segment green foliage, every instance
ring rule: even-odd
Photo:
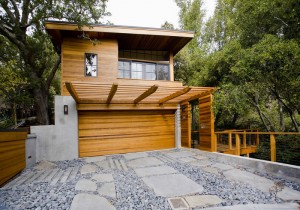
[[[295,0],[268,0],[264,1],[256,0],[251,1],[243,0],[218,0],[214,15],[204,24],[200,17],[203,13],[196,19],[194,10],[202,11],[197,7],[202,5],[201,1],[183,0],[176,1],[180,8],[180,22],[182,29],[194,30],[197,41],[188,46],[175,57],[175,78],[190,85],[214,86],[219,88],[214,97],[214,107],[216,128],[245,128],[250,127],[270,131],[299,131],[299,113],[300,61],[299,32],[300,4]]]
[[[107,0],[93,0],[89,1],[83,0],[36,0],[30,1],[24,0],[20,1],[12,0],[2,0],[0,3],[0,33],[1,37],[5,37],[6,46],[12,47],[16,53],[5,53],[0,55],[0,59],[3,65],[8,65],[12,61],[18,61],[12,70],[28,83],[27,93],[34,99],[38,122],[41,124],[49,124],[48,107],[48,103],[52,101],[53,96],[51,94],[57,93],[56,89],[57,84],[52,85],[52,82],[58,79],[55,75],[60,65],[60,55],[57,54],[50,40],[50,38],[45,31],[43,23],[46,20],[62,20],[77,23],[79,29],[84,25],[89,25],[92,23],[101,23],[103,16],[111,15],[106,10],[106,6]],[[58,53],[60,46],[55,46]],[[6,68],[8,71],[10,68]]]

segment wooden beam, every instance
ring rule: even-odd
[[[166,102],[182,95],[185,94],[191,90],[191,87],[185,87],[185,88],[170,95],[159,100],[159,104],[162,104]]]
[[[158,89],[158,85],[154,85],[152,86],[147,90],[139,96],[134,100],[134,104],[136,104],[143,100],[144,99],[152,94]]]
[[[166,104],[160,105],[156,103],[156,104],[112,104],[85,104],[79,103],[81,104],[77,104],[77,110],[174,110],[174,113],[177,108],[177,104]]]
[[[112,87],[111,88],[110,92],[106,101],[106,104],[110,104],[111,101],[117,90],[118,86],[118,84],[117,83],[113,83]]]
[[[66,84],[66,87],[69,92],[76,102],[76,103],[80,103],[80,100],[77,93],[72,84],[73,83],[68,82],[64,83]]]
[[[210,89],[212,90],[208,90],[206,91],[195,95],[183,100],[183,101],[180,102],[181,104],[187,102],[192,101],[196,99],[200,98],[204,96],[207,96],[211,94],[216,90],[214,89]]]

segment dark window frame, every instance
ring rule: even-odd
[[[87,52],[85,53],[84,54],[84,76],[87,77],[98,77],[98,54],[94,53]],[[96,67],[96,74],[95,76],[91,75],[88,75],[87,72],[87,65],[86,58],[87,60],[87,55],[90,55],[88,54],[95,55],[96,57],[96,65],[90,65],[88,66],[95,67]]]
[[[123,69],[119,69],[119,66],[118,69],[118,78],[125,79],[136,79],[145,80],[156,81],[154,80],[160,81],[170,81],[170,64],[166,64],[155,62],[149,62],[139,61],[123,59],[119,59],[118,62],[127,62],[129,63],[130,71],[130,78],[123,77],[119,77],[119,71],[121,70],[125,71]],[[143,65],[142,70],[142,78],[132,78],[132,63],[141,63]],[[167,79],[163,80],[158,80],[158,67],[159,65],[164,66],[166,66],[168,70],[167,77]],[[147,79],[146,65],[148,64],[155,65],[155,79],[153,80],[151,79]],[[124,76],[124,71],[123,74]]]

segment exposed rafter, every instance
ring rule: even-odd
[[[66,87],[69,92],[76,102],[76,103],[80,103],[80,100],[77,93],[72,84],[73,83],[68,82],[64,83],[66,84]]]
[[[147,90],[139,96],[134,100],[134,104],[136,104],[143,100],[144,99],[152,94],[157,90],[158,86],[159,85],[154,85],[152,86]]]
[[[185,94],[191,90],[191,87],[185,87],[185,88],[174,93],[159,100],[159,104],[162,104],[166,102],[182,95]]]
[[[110,104],[110,103],[116,92],[118,87],[118,84],[117,83],[113,83],[112,87],[111,88],[110,92],[106,101],[106,104]]]

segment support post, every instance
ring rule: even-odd
[[[181,121],[180,110],[181,112],[180,108],[180,104],[178,104],[177,109],[175,113],[175,144],[176,148],[181,148]]]
[[[270,149],[271,155],[270,153],[271,159],[271,161],[276,162],[276,143],[275,136],[274,134],[270,134]]]
[[[230,132],[229,131],[228,136],[229,150],[232,150],[232,133]]]
[[[239,134],[235,134],[236,146],[235,154],[239,156],[240,156],[240,138]]]
[[[245,148],[247,148],[246,137],[246,131],[244,131],[243,134],[243,148],[247,149]]]
[[[258,146],[260,142],[258,130],[257,129],[256,140],[256,146]]]

